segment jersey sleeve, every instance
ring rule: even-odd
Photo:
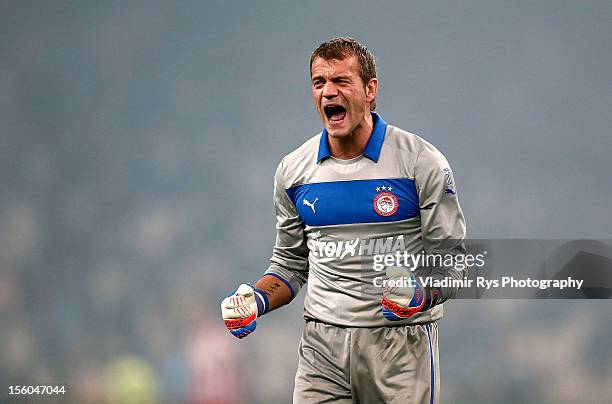
[[[289,197],[284,187],[284,161],[281,161],[276,171],[274,185],[274,203],[277,222],[276,226],[277,234],[270,265],[265,274],[274,275],[290,287],[292,293],[292,297],[296,295],[307,280],[308,268],[308,251],[304,230],[305,225],[299,215],[295,206]]]
[[[418,195],[421,220],[421,233],[424,250],[428,254],[465,254],[465,244],[466,228],[464,216],[458,201],[457,190],[452,171],[446,158],[434,146],[426,145],[417,158],[415,165],[415,178]],[[442,279],[450,277],[454,279],[462,279],[467,276],[467,269],[458,269],[448,266],[439,266],[428,269],[430,276],[435,279]],[[458,288],[442,288],[434,292],[435,304],[440,303],[455,296]]]

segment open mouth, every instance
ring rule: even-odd
[[[346,116],[346,110],[343,106],[339,105],[330,104],[325,106],[324,109],[325,114],[329,122],[333,124],[338,124],[342,122]]]

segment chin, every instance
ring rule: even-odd
[[[330,127],[326,127],[328,135],[329,136],[333,138],[344,138],[348,136],[349,136],[350,132],[343,128]]]

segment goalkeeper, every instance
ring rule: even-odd
[[[456,288],[426,288],[416,280],[421,276],[458,279],[466,277],[465,270],[441,267],[417,269],[416,274],[404,268],[385,268],[388,278],[409,276],[410,287],[377,289],[371,280],[382,275],[373,266],[373,256],[394,252],[464,254],[465,222],[458,200],[452,172],[446,159],[436,148],[418,136],[388,124],[375,112],[378,83],[374,58],[368,49],[352,38],[335,38],[320,45],[311,56],[310,65],[312,98],[324,129],[281,160],[275,175],[274,200],[277,219],[277,236],[269,268],[254,285],[243,284],[222,301],[222,317],[231,333],[240,339],[255,331],[259,317],[290,302],[308,280],[304,308],[305,325],[299,351],[299,362],[295,380],[294,403],[435,403],[439,396],[438,332],[437,321],[443,317],[443,302],[456,295]]]

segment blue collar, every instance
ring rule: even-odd
[[[362,154],[374,162],[378,161],[385,136],[387,124],[378,114],[373,112],[372,115],[374,127],[367,144]],[[321,136],[318,152],[317,163],[319,163],[332,155],[329,147],[327,130],[324,129]]]

